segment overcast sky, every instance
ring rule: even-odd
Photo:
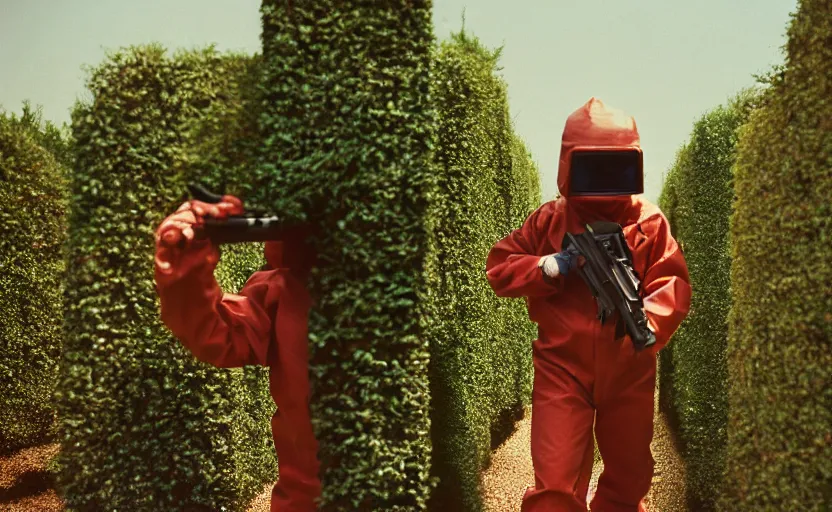
[[[466,28],[490,47],[504,45],[502,72],[509,85],[510,107],[519,134],[527,143],[541,170],[544,199],[549,199],[556,193],[556,176],[561,134],[566,117],[593,96],[636,117],[645,153],[646,198],[656,201],[661,187],[662,177],[699,116],[754,82],[752,74],[764,72],[783,59],[781,52],[790,12],[796,9],[796,0],[639,0],[631,3],[618,0],[434,0],[434,14],[436,37],[443,38],[460,29],[463,9],[466,14]],[[84,91],[84,67],[100,64],[107,49],[157,41],[169,48],[193,47],[216,43],[220,50],[260,51],[260,0],[0,0],[0,107],[17,112],[25,99],[43,106],[45,117],[59,123],[68,122],[71,105]]]

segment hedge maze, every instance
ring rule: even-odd
[[[196,181],[307,226],[319,258],[308,284],[314,299],[309,328],[312,420],[321,448],[322,510],[483,510],[481,474],[531,398],[531,343],[537,334],[522,301],[495,298],[483,274],[488,250],[542,203],[538,168],[510,121],[507,85],[499,74],[500,53],[463,30],[444,41],[434,40],[430,1],[350,2],[262,1],[262,54],[219,53],[214,47],[170,52],[156,44],[113,51],[87,76],[88,99],[73,106],[71,133],[57,129],[26,104],[22,115],[0,114],[0,454],[58,441],[57,486],[68,510],[246,510],[253,497],[278,477],[269,419],[276,409],[268,391],[268,368],[216,369],[194,359],[161,323],[153,278],[154,229],[187,198],[185,183]],[[690,510],[823,510],[830,500],[830,368],[832,140],[832,20],[826,0],[801,0],[789,26],[785,62],[760,83],[699,117],[668,173],[659,202],[687,259],[694,293],[691,313],[659,358],[662,407],[673,414],[685,461]],[[224,291],[235,292],[264,263],[262,243],[225,246],[216,276]]]

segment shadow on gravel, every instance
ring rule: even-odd
[[[0,504],[8,504],[16,502],[24,498],[38,495],[45,492],[53,487],[52,475],[48,471],[42,470],[40,471],[30,471],[19,475],[12,485],[9,487],[0,488]]]
[[[512,408],[505,411],[498,417],[492,427],[491,436],[491,451],[495,450],[505,443],[517,429],[518,422],[524,419],[526,407],[522,403],[516,405]]]

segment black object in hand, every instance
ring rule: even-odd
[[[616,339],[623,337],[625,330],[630,337],[637,352],[656,344],[655,335],[649,327],[641,296],[641,284],[637,272],[633,269],[632,254],[627,244],[620,225],[612,222],[598,222],[586,225],[586,232],[576,235],[567,232],[564,242],[564,250],[577,250],[587,262],[577,270],[589,287],[598,304],[598,318],[603,325],[608,318],[617,312],[620,320],[617,325]]]
[[[280,240],[284,231],[280,218],[275,215],[255,211],[236,216],[230,216],[221,220],[207,218],[203,225],[195,229],[196,239],[210,239],[212,243],[217,244],[252,242],[260,242]],[[223,196],[211,192],[198,183],[189,183],[188,189],[193,199],[212,204],[216,204],[222,201]]]

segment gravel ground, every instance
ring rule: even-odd
[[[492,459],[490,465],[483,475],[483,487],[485,491],[484,501],[487,512],[519,511],[523,495],[527,487],[534,485],[534,476],[531,457],[530,441],[531,431],[531,411],[527,409],[523,419],[517,423],[515,432],[500,446],[492,454]]]
[[[64,509],[63,503],[53,488],[46,471],[46,463],[59,451],[59,447],[56,443],[28,448],[4,457],[0,457],[0,511],[7,512],[58,512]]]
[[[531,414],[528,410],[526,416],[518,423],[515,433],[493,453],[491,465],[483,476],[486,510],[490,512],[500,512],[519,511],[522,498],[526,488],[534,484],[534,479],[530,448]],[[688,512],[684,502],[684,466],[667,425],[666,417],[656,409],[655,429],[652,450],[656,461],[652,486],[646,500],[650,512]],[[598,479],[603,468],[603,464],[596,447],[595,463],[587,502],[594,495]]]
[[[264,489],[262,493],[254,499],[247,511],[248,512],[269,512],[270,507],[270,503],[271,493],[273,488],[273,484],[268,484]]]
[[[47,445],[26,449],[6,457],[0,457],[0,512],[61,512],[64,508],[62,502],[50,485],[42,478],[46,463],[58,450],[58,445]],[[519,511],[521,500],[526,488],[534,484],[530,447],[531,413],[527,410],[525,417],[517,423],[514,433],[493,453],[491,466],[483,474],[486,510],[490,512],[502,512]],[[646,500],[651,512],[687,512],[684,502],[684,466],[676,448],[665,417],[657,411],[652,448],[656,462],[652,488]],[[248,512],[268,512],[273,484],[268,484],[249,506]],[[596,462],[590,487],[589,497],[593,495],[603,464],[596,449]]]

